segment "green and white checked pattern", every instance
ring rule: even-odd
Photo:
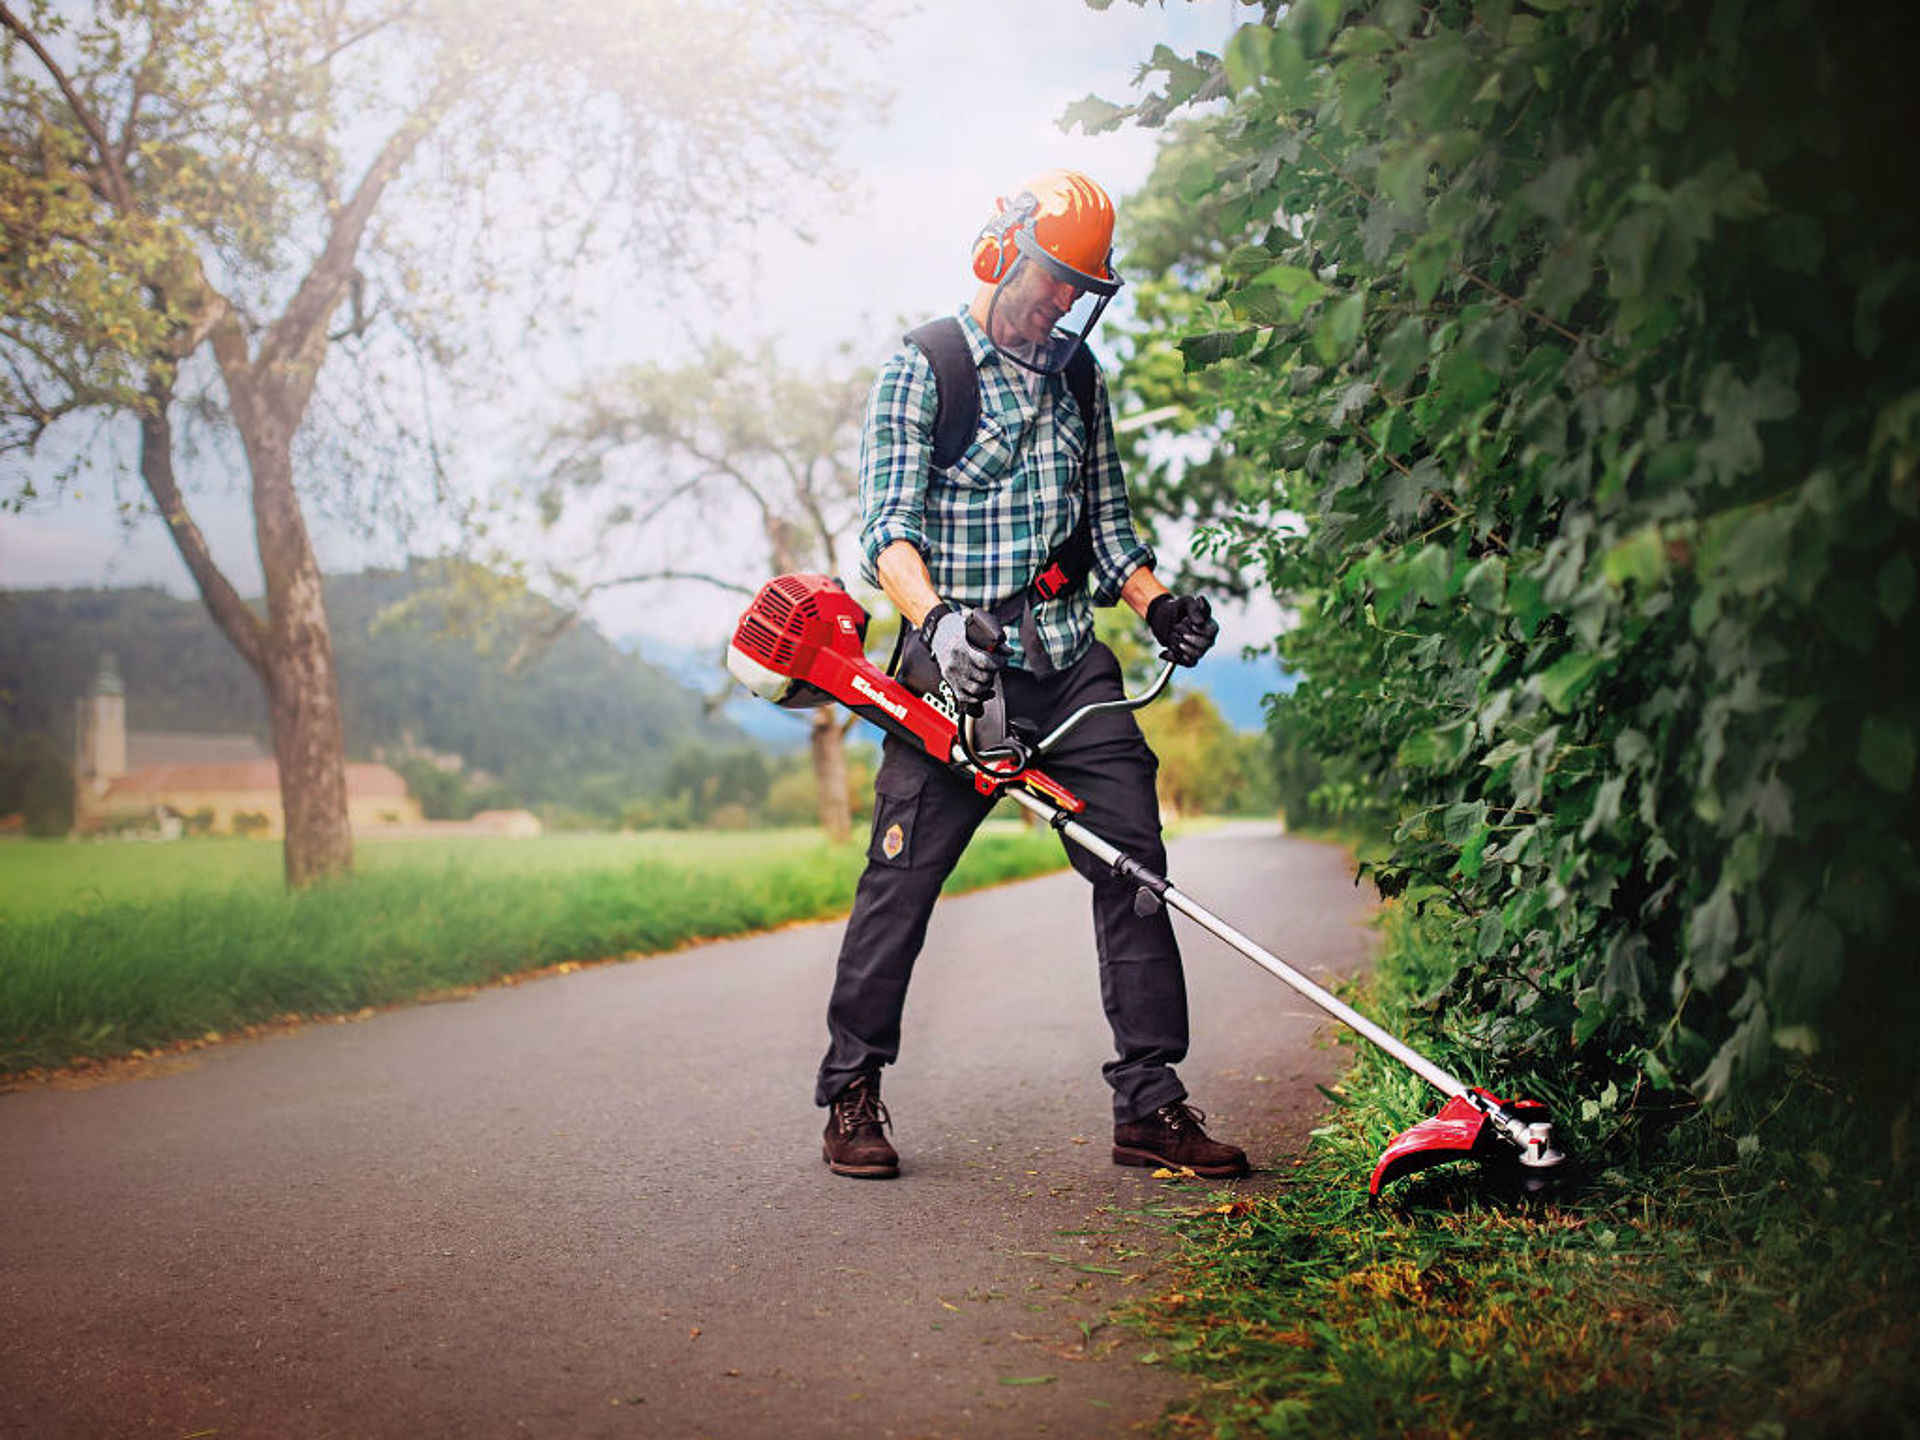
[[[1077,525],[1082,501],[1080,475],[1088,437],[1064,375],[1043,377],[1037,396],[1027,386],[1031,375],[1000,355],[965,309],[959,319],[980,374],[980,423],[973,442],[950,470],[934,471],[931,459],[937,394],[931,365],[917,348],[908,344],[881,369],[869,401],[862,440],[861,469],[863,576],[877,584],[876,558],[889,544],[906,539],[925,557],[934,587],[943,598],[959,607],[995,605],[1024,589]],[[1093,606],[1114,604],[1127,575],[1155,558],[1134,528],[1113,433],[1104,375],[1097,375],[1090,493],[1095,568],[1086,585],[1037,607],[1034,620],[1051,662],[1062,669],[1083,656],[1093,637]],[[1016,665],[1029,670],[1016,631],[1008,627]]]

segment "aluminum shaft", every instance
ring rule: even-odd
[[[1154,876],[1158,898],[1282,981],[1312,1003],[1393,1057],[1449,1097],[1473,1094],[1459,1080],[1211,912],[1162,877]],[[1006,793],[1094,857],[1119,871],[1121,861],[1140,867],[1115,846],[1070,818],[1044,799],[1012,787]]]

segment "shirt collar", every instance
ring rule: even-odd
[[[983,328],[972,315],[970,306],[962,306],[958,313],[958,318],[976,368],[983,366],[990,357],[997,360],[1000,354]]]
[[[972,314],[970,306],[962,306],[958,313],[958,319],[977,370],[984,373],[990,360],[1000,376],[1000,386],[983,386],[982,397],[992,397],[998,391],[998,401],[989,407],[996,413],[1004,416],[1010,413],[1018,416],[1023,423],[1033,417],[1039,403],[1054,392],[1057,382],[1064,383],[1058,375],[1043,375],[1037,390],[1031,390],[1026,382],[1026,371],[1004,356]]]

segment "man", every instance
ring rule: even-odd
[[[1056,170],[1037,177],[999,209],[974,242],[975,297],[958,318],[918,329],[876,378],[862,439],[861,486],[866,574],[885,591],[961,711],[977,715],[991,703],[1045,735],[1067,713],[1123,693],[1118,661],[1093,638],[1092,606],[1122,600],[1146,621],[1168,658],[1191,667],[1218,634],[1205,598],[1169,594],[1131,520],[1104,384],[1083,341],[1120,282],[1111,265],[1113,210],[1108,196],[1086,176]],[[827,1016],[831,1044],[819,1071],[815,1101],[829,1110],[822,1155],[835,1173],[871,1179],[898,1175],[879,1070],[897,1059],[906,989],[938,890],[992,802],[916,748],[888,738],[877,777],[870,855],[846,930]],[[1182,1167],[1213,1177],[1246,1174],[1245,1152],[1208,1138],[1173,1067],[1187,1053],[1187,1008],[1180,957],[1167,914],[1136,915],[1133,887],[1069,845],[1071,860],[1091,882],[1102,995],[1117,1055],[1102,1068],[1113,1091],[1115,1162]],[[1157,763],[1128,712],[1093,716],[1044,757],[1046,770],[1086,802],[1085,823],[1150,868],[1165,872],[1154,780]],[[967,638],[968,610],[985,609],[1008,630],[986,649]],[[949,418],[963,416],[957,441]]]

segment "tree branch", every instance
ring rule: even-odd
[[[172,435],[169,412],[172,396],[170,385],[155,375],[148,384],[148,405],[140,412],[140,469],[144,480],[213,620],[264,684],[268,679],[269,660],[266,625],[245,603],[215,563],[204,536],[189,513],[174,474],[171,449]]]
[[[8,5],[0,2],[0,25],[15,35],[38,59],[54,81],[77,121],[88,136],[108,180],[113,203],[125,213],[134,209],[134,197],[125,172],[100,120],[85,103],[70,79],[28,25],[17,16]]]
[[[646,582],[677,580],[700,582],[750,597],[757,593],[757,587],[745,585],[722,577],[700,572],[681,571],[669,568],[638,573],[596,581],[584,587],[580,593],[583,600],[602,591]]]
[[[443,74],[424,101],[399,124],[368,168],[350,199],[334,213],[326,242],[279,319],[270,328],[260,348],[256,369],[273,375],[276,386],[294,392],[288,397],[301,406],[317,377],[318,363],[326,341],[325,326],[348,285],[361,239],[384,192],[469,81],[474,70],[465,63]]]

